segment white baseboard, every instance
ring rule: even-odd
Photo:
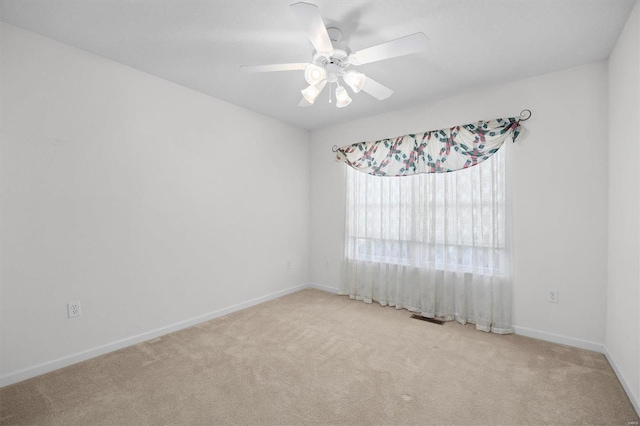
[[[133,345],[207,321],[268,301],[299,291],[310,286],[307,284],[303,284],[256,298],[225,308],[143,333],[87,350],[73,354],[11,373],[0,377],[0,388],[80,362]]]
[[[640,401],[639,397],[633,394],[629,386],[627,381],[618,367],[608,349],[604,344],[594,342],[541,331],[524,327],[513,326],[514,332],[519,335],[535,338],[546,341],[584,349],[604,354],[616,375],[637,413],[640,415]]]
[[[196,317],[104,345],[31,367],[0,377],[0,388],[80,362],[170,333],[244,309],[299,291],[305,288],[313,288],[335,294],[339,293],[337,288],[313,283],[310,283],[279,291]],[[639,416],[640,414],[640,399],[634,395],[612,356],[605,345],[594,342],[541,331],[524,327],[512,326],[516,334],[589,350],[604,354],[612,367]]]
[[[605,348],[604,344],[557,334],[542,331],[518,326],[512,326],[515,334],[538,339],[554,343],[562,344],[570,346],[584,349],[604,354],[605,352]]]
[[[332,293],[337,294],[339,290],[335,287],[331,287],[315,283],[308,283],[307,286],[308,288],[312,288]]]
[[[640,395],[638,396],[634,395],[626,380],[621,371],[618,367],[613,357],[606,346],[604,346],[605,350],[604,354],[615,373],[618,378],[631,402],[640,417]]]

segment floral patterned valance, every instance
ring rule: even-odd
[[[474,166],[487,159],[496,152],[506,140],[515,141],[520,133],[520,117],[514,118],[501,118],[415,134],[409,134],[394,138],[368,142],[361,142],[337,149],[337,159],[362,172],[380,176],[402,176],[423,173],[438,173],[449,172]]]

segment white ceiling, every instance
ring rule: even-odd
[[[288,8],[293,0],[0,0],[0,20],[26,29],[302,128],[313,129],[329,124],[348,121],[426,102],[477,88],[495,85],[607,58],[613,47],[636,0],[342,0],[305,0],[318,5],[326,25],[339,27],[347,44],[355,51],[416,32],[424,32],[429,39],[428,49],[421,53],[364,65],[358,69],[396,92],[388,99],[380,102],[364,92],[352,94],[353,102],[342,110],[329,103],[326,89],[312,107],[299,108],[300,90],[307,86],[302,71],[250,74],[239,72],[239,66],[310,61],[313,47]]]

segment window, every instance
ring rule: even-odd
[[[373,176],[348,168],[347,177],[347,259],[448,270],[489,274],[502,273],[499,258],[505,249],[505,207],[504,162],[502,149],[490,159],[474,167],[449,173],[424,174],[401,177],[381,177]]]
[[[355,299],[419,311],[424,316],[475,323],[478,329],[500,333],[511,333],[512,299],[512,284],[508,269],[509,255],[505,177],[506,140],[514,140],[519,133],[518,119],[511,118],[460,126],[387,140],[357,143],[338,150],[338,158],[361,171],[347,168],[345,255],[341,292]],[[373,176],[360,171],[381,175]]]

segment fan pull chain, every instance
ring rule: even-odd
[[[332,97],[331,82],[329,82],[329,103],[332,103]]]

